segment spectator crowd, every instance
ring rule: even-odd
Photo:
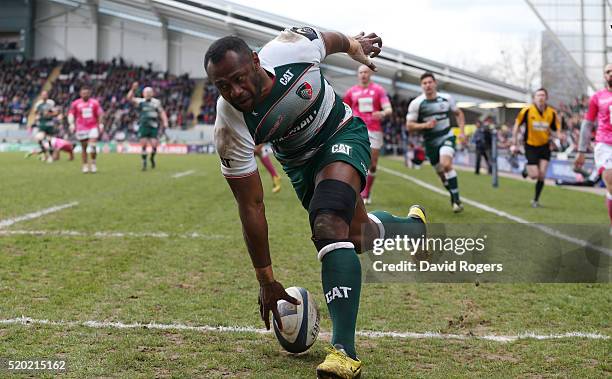
[[[196,123],[213,124],[216,117],[216,103],[219,93],[215,86],[207,81],[204,85],[201,105],[196,115],[188,110],[195,84],[187,74],[179,76],[153,70],[151,64],[146,67],[130,65],[120,58],[109,62],[81,61],[74,59],[63,62],[60,76],[54,81],[49,95],[60,108],[60,126],[66,127],[66,115],[71,102],[79,96],[79,88],[84,85],[91,87],[93,96],[99,100],[105,112],[103,122],[106,128],[102,140],[122,140],[134,138],[137,132],[138,115],[134,106],[126,101],[126,96],[134,80],[140,84],[138,97],[145,86],[152,87],[156,97],[160,99],[168,115],[170,127],[186,129]],[[29,111],[54,67],[62,63],[55,60],[25,60],[19,59],[0,61],[0,122],[26,124]],[[382,122],[384,137],[383,154],[404,154],[407,146],[417,146],[421,144],[420,134],[409,135],[405,128],[405,118],[410,100],[392,94],[390,98],[393,109],[393,113]],[[588,107],[589,96],[582,96],[575,99],[569,104],[560,103],[556,110],[562,120],[563,134],[560,142],[552,145],[553,151],[564,151],[578,144],[580,124]],[[484,127],[497,127],[497,142],[500,149],[509,148],[512,138],[513,120],[504,125],[498,125],[491,116],[481,120]],[[478,141],[470,140],[473,149]]]

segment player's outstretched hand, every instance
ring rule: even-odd
[[[382,39],[374,33],[366,34],[362,32],[352,38],[359,43],[349,52],[349,56],[355,60],[366,65],[374,71],[377,71],[376,67],[370,58],[374,58],[380,54],[382,47]]]
[[[136,81],[134,82],[133,83],[131,87],[132,90],[136,90],[138,87],[139,83]]]
[[[282,284],[276,281],[265,284],[260,284],[260,289],[258,302],[260,309],[260,315],[265,324],[267,330],[270,330],[270,310],[280,330],[282,330],[282,324],[277,306],[277,301],[284,300],[295,305],[299,305],[300,301],[292,297],[286,292]]]

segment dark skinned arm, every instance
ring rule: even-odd
[[[243,230],[243,235],[260,287],[259,299],[260,315],[265,324],[267,329],[270,329],[269,315],[271,311],[279,327],[282,331],[282,324],[276,302],[281,299],[297,305],[298,301],[285,292],[283,285],[275,280],[272,269],[268,238],[268,227],[265,215],[265,207],[263,199],[263,190],[261,181],[258,171],[254,174],[243,178],[228,178],[227,181],[238,204],[238,208]]]
[[[375,72],[377,69],[370,59],[378,56],[381,51],[382,45],[382,39],[374,33],[366,35],[363,32],[354,37],[350,37],[338,32],[321,32],[326,49],[326,55],[338,53],[347,53],[353,59],[358,62],[366,65]]]

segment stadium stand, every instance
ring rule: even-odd
[[[0,60],[0,122],[9,123],[25,124],[28,113],[34,100],[40,92],[47,79],[52,69],[57,65],[57,61],[53,59],[33,60],[23,60],[19,59],[7,60]]]
[[[102,136],[102,140],[120,139],[135,139],[137,116],[135,109],[124,99],[131,84],[137,80],[140,84],[140,90],[146,86],[152,87],[156,95],[162,102],[170,120],[170,128],[185,128],[192,117],[188,116],[187,111],[195,82],[186,74],[178,77],[167,73],[154,71],[149,68],[140,67],[126,64],[123,59],[114,59],[110,62],[96,62],[92,61],[80,62],[74,58],[64,63],[60,77],[54,82],[50,95],[62,109],[62,114],[66,113],[71,102],[79,96],[78,91],[81,86],[86,84],[92,87],[93,96],[99,99],[105,112],[104,123],[106,127],[106,133]]]

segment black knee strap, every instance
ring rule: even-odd
[[[309,218],[311,229],[313,228],[315,219],[318,214],[323,212],[328,213],[332,213],[341,217],[350,226],[355,211],[356,199],[356,192],[349,184],[335,179],[327,179],[320,182],[316,187],[308,209],[309,213]]]

